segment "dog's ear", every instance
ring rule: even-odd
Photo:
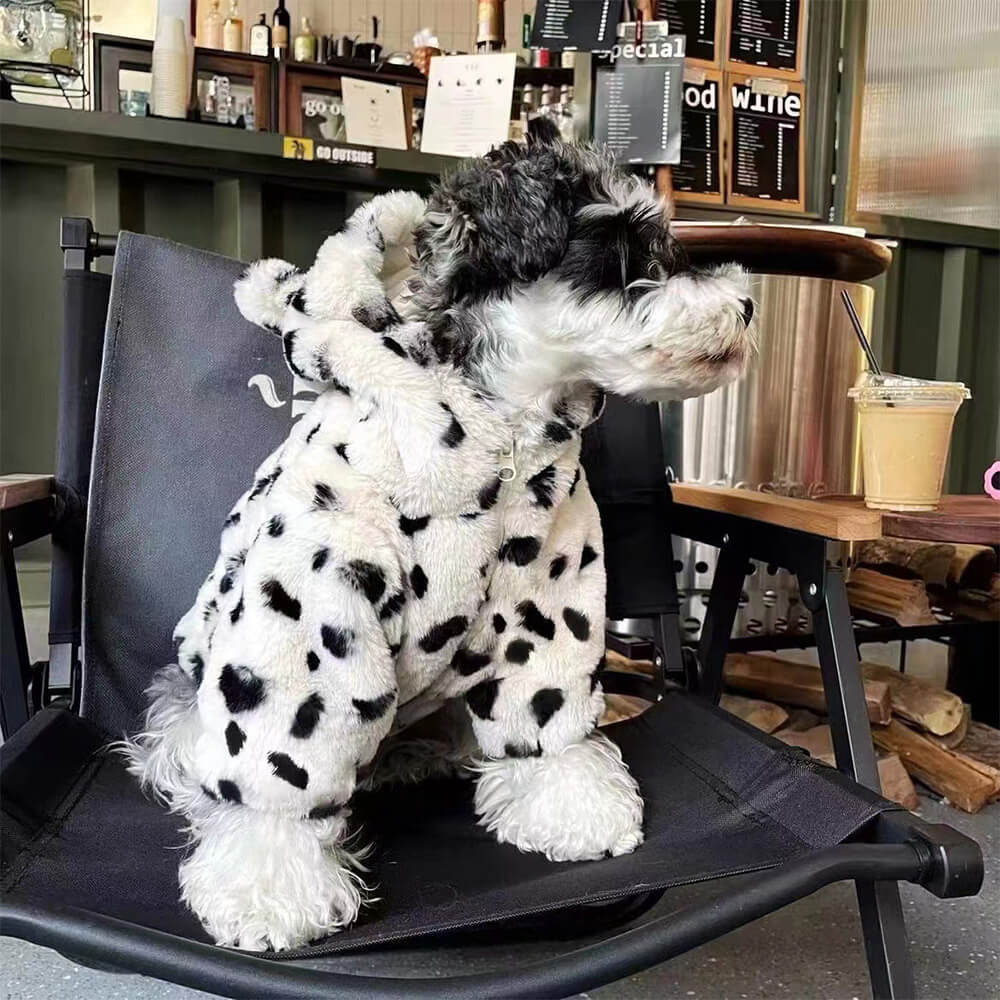
[[[538,115],[529,121],[527,136],[529,145],[534,144],[546,146],[554,146],[561,138],[556,124],[549,115]]]
[[[470,161],[442,179],[431,198],[416,240],[417,268],[435,311],[457,304],[469,304],[506,289],[514,283],[533,281],[557,265],[565,252],[573,210],[574,168],[571,159],[563,154],[559,145],[533,140],[526,145],[507,142],[480,159]]]

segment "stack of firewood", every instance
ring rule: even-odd
[[[1000,578],[997,573],[997,558],[995,550],[989,546],[932,542],[893,538],[883,538],[860,543],[855,554],[856,567],[851,574],[847,586],[850,602],[855,611],[867,611],[893,619],[903,625],[933,624],[936,620],[932,612],[928,589],[952,609],[973,617],[996,617],[1000,598]]]
[[[987,803],[1000,798],[1000,731],[970,720],[968,709],[954,693],[877,663],[862,663],[865,702],[875,745],[880,750],[879,771],[885,796],[911,809],[919,803],[911,779],[913,777],[964,811],[976,812]],[[835,764],[830,728],[819,715],[827,706],[819,668],[759,654],[729,654],[726,660],[725,683],[734,692],[723,696],[722,707],[787,744],[802,747],[822,763]]]

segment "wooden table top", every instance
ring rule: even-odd
[[[672,233],[684,246],[692,263],[701,266],[730,262],[738,263],[755,273],[813,277],[852,282],[864,281],[880,274],[888,268],[892,259],[892,252],[881,243],[855,235],[803,226],[740,224],[713,225],[677,222],[672,225]]]
[[[1000,502],[985,495],[944,495],[938,510],[925,512],[907,512],[881,511],[883,536],[968,544],[1000,545]],[[863,497],[832,496],[823,500],[864,508]]]
[[[720,513],[734,515],[835,540],[846,541],[874,540],[881,536],[881,512],[867,509],[862,502],[858,505],[853,502],[855,498],[847,497],[844,503],[817,503],[810,499],[789,497],[745,489],[677,482],[671,484],[671,492],[675,503]]]

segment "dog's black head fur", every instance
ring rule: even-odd
[[[440,181],[429,201],[426,219],[416,234],[417,266],[427,307],[424,311],[436,333],[443,333],[456,307],[467,306],[555,271],[584,296],[601,291],[625,292],[638,280],[671,275],[688,266],[683,249],[671,235],[661,204],[645,196],[643,186],[616,168],[606,156],[592,149],[560,143],[554,124],[542,117],[531,122],[527,143],[506,142],[479,160],[468,161]]]
[[[576,331],[600,322],[608,326],[608,307],[629,318],[628,347],[661,347],[661,363],[710,360],[733,348],[742,365],[748,350],[739,342],[752,308],[732,269],[719,279],[715,293],[708,287],[714,275],[693,273],[683,248],[671,233],[668,215],[648,184],[616,167],[608,155],[594,148],[562,143],[553,124],[541,117],[533,122],[526,143],[507,142],[480,159],[467,161],[441,179],[428,202],[426,214],[415,232],[416,278],[412,287],[416,315],[426,322],[437,356],[473,368],[481,363],[484,355],[502,348],[497,337],[486,336],[491,314],[500,315],[506,302],[527,302],[524,312],[559,298],[576,314]],[[677,343],[678,323],[708,343],[702,352]],[[667,282],[682,275],[702,283],[697,290],[676,284],[673,306],[666,302]],[[603,345],[577,339],[582,351],[592,358]],[[729,312],[740,319],[734,330]],[[559,350],[570,346],[568,332]],[[682,391],[688,392],[689,379],[683,379]]]

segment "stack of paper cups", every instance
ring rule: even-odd
[[[190,84],[188,50],[185,23],[182,18],[165,16],[159,18],[152,59],[152,112],[159,116],[178,118],[185,118],[189,99]]]

